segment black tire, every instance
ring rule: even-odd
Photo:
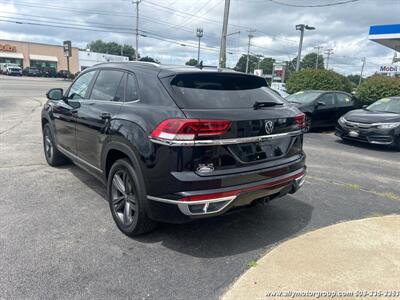
[[[310,131],[312,127],[312,120],[311,116],[310,116],[306,114],[305,117],[305,127],[303,128],[303,132],[306,133],[310,132]]]
[[[133,168],[132,163],[127,159],[118,159],[112,166],[108,176],[107,189],[107,195],[112,216],[116,224],[121,231],[128,236],[132,237],[152,231],[157,227],[157,222],[148,218],[146,210],[146,203],[147,199],[143,177],[139,169]]]
[[[43,145],[45,157],[48,164],[55,167],[56,166],[60,166],[68,163],[69,161],[67,157],[65,156],[58,150],[56,145],[54,141],[54,138],[51,131],[50,126],[47,122],[43,128]]]

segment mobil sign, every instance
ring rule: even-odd
[[[400,69],[399,65],[381,65],[379,68],[379,73],[391,73],[393,74],[400,73]]]

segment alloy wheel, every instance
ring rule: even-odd
[[[44,145],[46,157],[50,160],[53,158],[54,149],[53,145],[48,128],[46,128],[44,138]]]
[[[112,180],[111,194],[112,198],[112,207],[116,216],[117,216],[120,223],[124,226],[129,226],[133,223],[136,210],[136,194],[132,177],[131,176],[127,169],[120,169],[114,173]]]

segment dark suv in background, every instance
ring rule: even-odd
[[[220,215],[233,208],[249,205],[256,201],[265,201],[296,192],[304,181],[306,172],[302,130],[304,123],[304,115],[268,88],[264,79],[260,77],[211,68],[179,67],[170,67],[149,63],[130,62],[101,64],[82,72],[65,93],[60,89],[52,89],[47,93],[48,101],[42,110],[42,122],[45,157],[50,165],[55,166],[63,164],[69,159],[103,181],[107,186],[108,199],[112,215],[119,229],[130,236],[149,231],[155,227],[156,221],[175,222],[185,222],[198,218]]]

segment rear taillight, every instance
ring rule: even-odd
[[[162,122],[152,131],[151,136],[152,138],[168,140],[194,140],[198,137],[205,137],[218,136],[223,134],[231,127],[231,122],[227,120],[212,120],[190,119],[167,119]]]
[[[305,126],[305,114],[303,113],[299,113],[301,114],[296,115],[294,119],[295,121],[295,122],[299,128],[299,129],[303,129]]]

